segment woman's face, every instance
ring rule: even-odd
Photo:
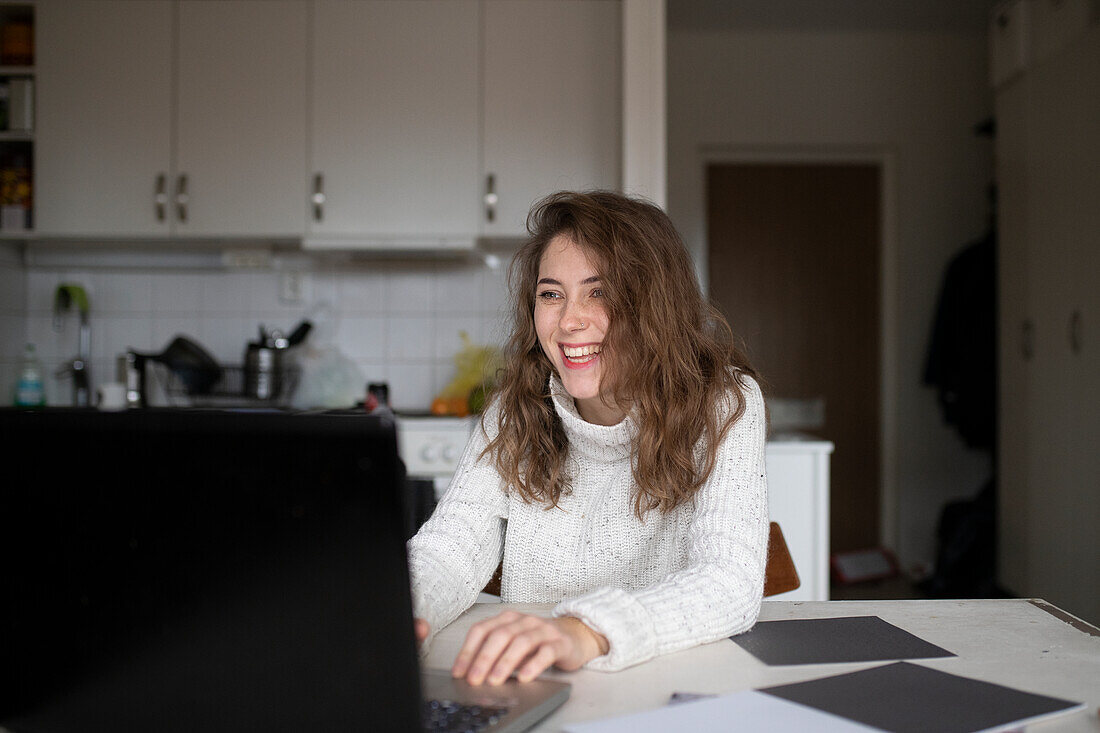
[[[539,342],[553,365],[566,390],[574,399],[581,417],[592,423],[610,425],[618,423],[625,413],[612,404],[604,404],[600,397],[602,370],[601,349],[609,323],[598,273],[585,252],[568,236],[558,235],[548,245],[541,257],[535,295],[534,318]]]

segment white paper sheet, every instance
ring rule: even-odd
[[[738,731],[765,731],[772,733],[816,731],[814,733],[864,733],[877,730],[857,723],[763,693],[747,690],[729,695],[696,701],[675,704],[654,710],[601,720],[568,725],[563,729],[571,733],[666,733],[671,730],[691,731],[695,733]]]

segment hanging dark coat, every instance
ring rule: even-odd
[[[957,428],[967,445],[976,448],[992,448],[995,442],[997,385],[996,376],[996,236],[992,231],[983,238],[969,244],[952,259],[945,273],[938,302],[924,373],[924,382],[937,388],[938,398],[945,421]]]

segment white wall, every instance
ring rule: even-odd
[[[193,337],[223,363],[240,365],[247,341],[255,339],[259,324],[288,331],[311,312],[311,304],[326,300],[335,308],[335,342],[359,367],[366,381],[387,381],[395,408],[427,409],[434,394],[453,377],[453,356],[461,344],[458,332],[464,329],[475,343],[502,343],[501,310],[506,300],[505,269],[491,270],[479,261],[386,260],[358,262],[316,262],[307,272],[309,300],[301,305],[282,305],[279,300],[279,274],[275,271],[136,269],[108,266],[77,269],[34,265],[27,268],[25,299],[9,307],[25,312],[27,337],[36,344],[48,373],[77,352],[76,315],[69,315],[60,334],[52,329],[53,291],[61,281],[77,281],[86,287],[92,309],[92,385],[115,379],[117,355],[129,348],[160,352],[177,333]],[[49,404],[69,404],[71,385],[48,376],[46,385]],[[22,342],[22,316],[17,340]]]
[[[952,254],[983,231],[987,220],[984,187],[991,174],[991,149],[971,132],[972,126],[991,113],[992,99],[986,83],[986,39],[979,33],[876,31],[702,30],[673,28],[668,39],[669,212],[695,254],[705,281],[705,204],[700,149],[707,146],[814,154],[848,149],[885,155],[893,161],[897,189],[893,194],[894,230],[886,234],[895,244],[896,281],[884,283],[895,316],[886,329],[895,336],[896,371],[882,375],[886,384],[893,384],[895,443],[886,448],[897,457],[893,472],[885,477],[897,515],[886,519],[883,534],[906,565],[934,562],[935,524],[944,502],[974,495],[991,469],[987,455],[966,449],[954,432],[943,424],[933,391],[921,385],[921,374],[940,277]]]
[[[0,244],[0,405],[10,405],[12,401],[12,390],[17,372],[17,366],[21,357],[25,332],[24,304],[25,298],[25,277],[18,250],[14,244]]]

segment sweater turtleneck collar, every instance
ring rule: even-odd
[[[629,413],[617,424],[610,426],[599,425],[587,422],[580,416],[573,397],[567,393],[557,374],[551,374],[549,385],[555,409],[562,423],[568,439],[571,451],[576,451],[576,457],[584,457],[598,461],[615,461],[630,458],[635,434],[635,424]]]

